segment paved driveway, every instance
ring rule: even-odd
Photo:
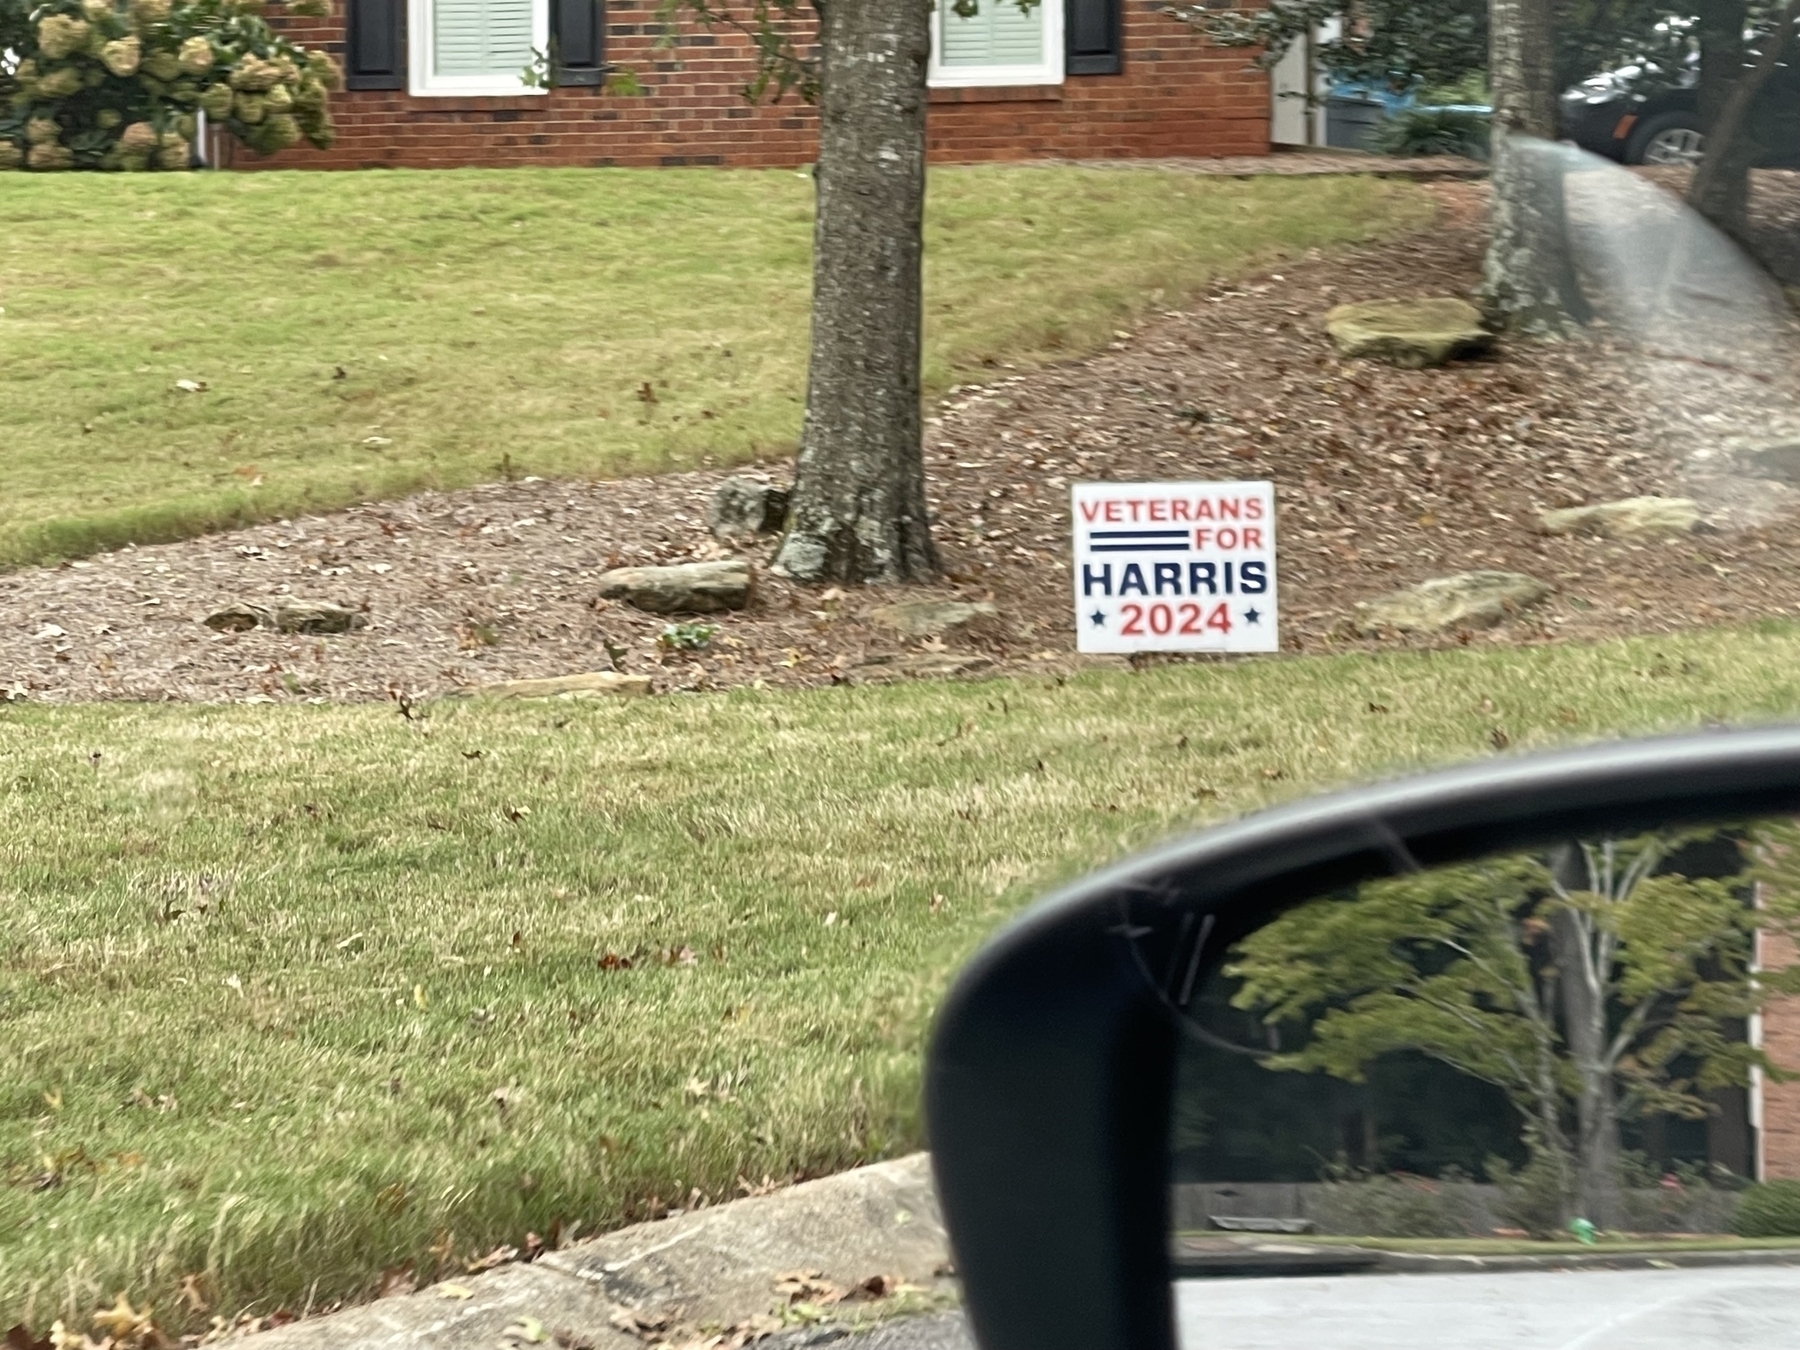
[[[1800,1267],[1753,1268],[1188,1280],[1177,1287],[1183,1350],[1790,1350],[1800,1347]],[[961,1314],[946,1313],[894,1323],[868,1334],[833,1340],[834,1350],[973,1350]],[[774,1342],[782,1350],[822,1344],[831,1332],[812,1332]]]
[[[1603,1350],[1790,1350],[1800,1345],[1800,1266],[1747,1268],[1430,1275],[1389,1275],[1286,1279],[1189,1280],[1179,1284],[1176,1299],[1184,1350]]]

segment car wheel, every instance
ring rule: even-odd
[[[1632,132],[1627,143],[1625,159],[1627,163],[1679,167],[1694,167],[1704,154],[1705,137],[1696,114],[1685,111],[1670,111],[1644,119]]]

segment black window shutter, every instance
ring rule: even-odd
[[[1122,72],[1122,0],[1066,0],[1066,28],[1067,38],[1066,73],[1074,75],[1117,74]]]
[[[604,56],[603,0],[551,0],[551,30],[558,59],[556,83],[563,86],[596,86],[602,83]]]
[[[405,0],[347,0],[345,87],[352,90],[403,89],[406,85],[404,25]]]

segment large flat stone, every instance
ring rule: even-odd
[[[935,636],[952,630],[969,626],[980,620],[997,616],[997,609],[992,603],[915,599],[877,607],[869,612],[869,618],[876,623],[915,637]]]
[[[599,593],[603,598],[620,600],[640,610],[659,614],[719,612],[746,608],[753,584],[749,565],[740,559],[664,566],[629,567],[611,570],[599,577]]]
[[[652,691],[651,676],[606,671],[541,678],[511,680],[484,685],[465,691],[467,695],[503,699],[553,698],[571,700],[646,696]]]
[[[364,614],[328,603],[290,601],[267,606],[241,602],[230,605],[206,617],[202,622],[219,632],[244,632],[259,628],[286,634],[322,635],[342,635],[367,627],[368,619]]]
[[[1484,570],[1436,578],[1357,606],[1354,621],[1357,631],[1370,635],[1385,630],[1428,632],[1492,627],[1550,595],[1549,585],[1520,573]]]
[[[1326,329],[1343,357],[1379,359],[1408,369],[1441,365],[1454,358],[1479,354],[1493,345],[1493,334],[1483,326],[1480,311],[1463,299],[1437,298],[1361,302],[1337,306],[1326,314]]]
[[[767,481],[742,475],[734,475],[723,480],[715,490],[708,509],[708,524],[712,533],[723,541],[734,542],[760,535],[780,532],[785,527],[789,506],[789,490]]]
[[[1736,447],[1734,457],[1742,471],[1752,477],[1767,479],[1800,486],[1800,440],[1785,440],[1765,444]]]
[[[854,666],[852,670],[857,680],[864,683],[881,684],[897,682],[906,679],[945,679],[973,675],[991,669],[996,664],[992,658],[981,654],[952,652],[920,652],[903,654],[884,654],[868,658]]]
[[[1698,504],[1691,499],[1642,496],[1586,506],[1544,512],[1539,515],[1539,528],[1547,535],[1588,535],[1618,539],[1679,537],[1693,532],[1701,522]]]

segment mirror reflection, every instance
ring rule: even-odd
[[[1175,1271],[1183,1344],[1190,1350],[1287,1346],[1300,1326],[1312,1347],[1586,1345],[1784,1347],[1800,1343],[1800,823],[1770,821],[1585,840],[1393,876],[1304,902],[1227,949],[1181,1010],[1182,1031],[1171,1132]]]

